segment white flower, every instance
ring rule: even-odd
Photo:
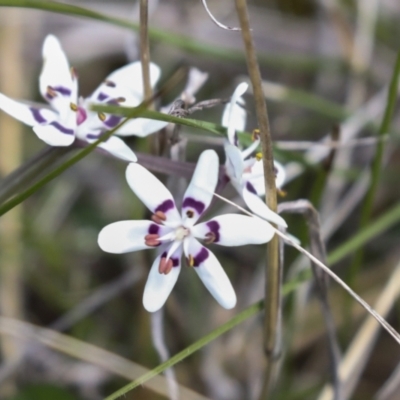
[[[205,222],[194,225],[210,205],[218,179],[219,160],[214,150],[207,150],[201,154],[193,176],[183,198],[181,214],[176,208],[174,199],[169,191],[154,175],[138,164],[129,164],[126,173],[127,181],[131,188],[152,213],[152,220],[122,221],[111,224],[101,230],[98,240],[99,246],[105,251],[112,253],[122,253],[153,248],[158,248],[158,255],[153,264],[144,291],[143,304],[148,311],[153,312],[161,308],[172,290],[180,273],[182,253],[184,253],[188,265],[194,269],[206,287],[218,302],[228,310],[236,305],[236,295],[228,278],[214,254],[203,246],[197,239],[225,246],[235,246],[265,243],[273,237],[274,231],[269,223],[259,218],[233,214],[222,215]]]
[[[230,102],[225,108],[222,120],[222,125],[227,127],[228,139],[224,147],[226,157],[225,168],[226,174],[235,188],[242,197],[251,211],[265,219],[282,226],[287,227],[286,222],[277,214],[268,208],[259,196],[265,195],[265,188],[263,163],[251,154],[256,150],[260,142],[258,137],[249,147],[242,151],[238,148],[238,141],[236,130],[244,130],[246,119],[246,113],[243,107],[239,105],[244,103],[242,96],[246,91],[249,85],[243,82],[237,86],[231,98]],[[283,185],[285,177],[284,167],[280,164],[274,161],[274,165],[276,172],[276,186],[279,188]]]
[[[129,106],[137,106],[143,100],[142,75],[140,62],[135,62],[113,72],[88,99],[78,98],[78,81],[76,71],[71,68],[58,40],[54,35],[48,35],[44,41],[42,53],[44,61],[43,67],[39,80],[39,88],[42,95],[52,108],[30,105],[16,101],[0,93],[0,109],[26,124],[31,126],[38,137],[51,146],[68,146],[73,144],[76,139],[89,143],[96,141],[103,133],[113,128],[121,121],[121,117],[89,111],[89,103],[122,104]],[[163,128],[167,123],[138,118],[128,121],[115,134],[144,136]],[[107,141],[100,143],[99,147],[117,157],[131,162],[136,161],[136,156],[128,146],[119,138],[112,136]],[[151,63],[150,71],[151,77],[151,83],[154,87],[160,75],[159,67]]]

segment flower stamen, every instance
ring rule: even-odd
[[[46,92],[48,97],[51,99],[55,98],[57,95],[56,91],[50,86],[47,86]]]
[[[160,274],[162,274],[166,275],[171,272],[171,271],[173,267],[173,261],[172,259],[168,259],[164,257],[163,256],[160,260],[159,267],[158,269]]]
[[[189,267],[193,267],[194,265],[194,257],[190,254],[189,253],[188,262]]]
[[[106,120],[106,115],[104,113],[100,112],[98,114],[99,119],[103,122]]]
[[[162,224],[164,220],[165,222],[167,218],[164,212],[160,211],[158,211],[152,215],[151,218],[152,221],[158,224]]]
[[[78,106],[74,103],[71,102],[70,105],[70,109],[75,112],[79,111],[78,110]]]
[[[204,241],[205,244],[210,244],[214,242],[215,242],[216,238],[216,234],[213,232],[209,232],[205,235],[206,237],[206,239]]]
[[[260,130],[258,129],[254,129],[252,133],[252,140],[254,141],[259,140],[260,136]]]
[[[161,242],[160,241],[160,236],[157,234],[148,234],[143,238],[145,239],[145,243],[147,246],[151,246],[154,247],[159,246]]]

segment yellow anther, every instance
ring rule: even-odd
[[[286,197],[287,193],[287,192],[278,188],[277,191],[278,196],[282,197]]]
[[[125,102],[127,100],[123,97],[120,97],[115,100],[119,103]]]
[[[192,255],[189,255],[188,260],[190,268],[191,267],[195,266],[194,265],[194,259]]]
[[[99,119],[104,122],[106,119],[106,115],[104,113],[100,112],[98,114]]]
[[[252,140],[254,141],[259,139],[260,134],[260,130],[258,129],[254,129],[252,133]]]
[[[255,154],[255,156],[258,162],[259,161],[263,158],[263,156],[261,152],[260,152],[259,152]]]
[[[70,105],[71,110],[75,112],[78,111],[78,106],[74,103],[71,102]]]

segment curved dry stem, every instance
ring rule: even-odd
[[[219,22],[213,15],[209,9],[207,4],[206,0],[202,0],[203,5],[207,13],[213,22],[219,27],[226,30],[236,31],[240,31],[241,29],[237,27],[233,27],[227,26]]]

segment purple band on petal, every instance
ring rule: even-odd
[[[206,248],[202,247],[202,248],[198,254],[193,258],[193,266],[196,267],[197,267],[206,260],[209,256],[209,252]]]
[[[171,209],[172,209],[176,206],[175,205],[173,201],[174,200],[168,199],[170,200],[166,200],[158,206],[157,207],[155,210],[155,212],[160,211],[164,213],[165,213]]]
[[[103,123],[108,127],[111,128],[113,128],[120,122],[122,118],[118,116],[112,115]]]
[[[97,100],[102,101],[106,99],[107,97],[108,99],[108,95],[104,94],[105,93],[100,92],[97,97]]]
[[[63,126],[59,123],[56,121],[54,121],[49,124],[53,126],[56,128],[56,129],[65,134],[69,134],[73,135],[74,134],[74,130],[73,129],[69,129]]]
[[[216,221],[212,221],[212,220],[206,223],[206,224],[210,230],[215,236],[215,238],[213,241],[214,243],[218,243],[220,239],[220,234],[219,229],[220,231],[220,226],[218,222]]]
[[[89,139],[93,139],[97,140],[102,134],[102,133],[95,134],[93,133],[88,133],[87,135],[86,133],[86,138]]]
[[[160,229],[160,227],[159,226],[155,224],[151,224],[148,230],[148,233],[151,234],[158,234]]]
[[[257,193],[253,185],[248,181],[246,184],[246,189],[250,192],[257,195]]]
[[[71,91],[71,90],[65,87],[61,86],[57,86],[55,87],[51,87],[51,89],[59,93],[64,96],[70,96],[72,92]]]
[[[189,208],[193,208],[199,215],[203,212],[205,208],[205,204],[203,202],[199,201],[196,200],[190,197],[188,197],[184,199],[182,206],[184,208],[188,207]]]
[[[35,121],[41,124],[44,123],[48,122],[47,121],[41,114],[39,109],[33,108],[31,106],[30,110]]]
[[[179,258],[174,257],[170,257],[170,259],[171,259],[173,263],[173,267],[175,267],[179,266],[180,263],[178,262],[180,261]],[[166,258],[167,256],[167,252],[163,252],[161,256],[161,258]]]

